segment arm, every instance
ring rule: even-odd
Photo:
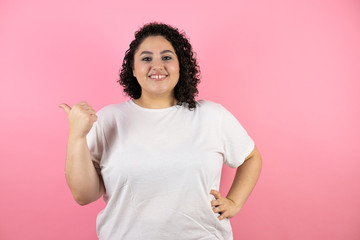
[[[92,127],[97,118],[96,113],[85,101],[77,104],[72,108],[65,104],[58,105],[67,113],[70,127],[69,130],[69,135],[65,168],[65,174],[68,185],[76,202],[81,205],[86,205],[96,200],[102,196],[105,191],[104,185],[101,176],[98,175],[92,162],[90,152],[87,143],[86,136]]]
[[[87,138],[76,138],[70,135],[68,142],[66,162],[65,169],[65,174],[68,185],[76,202],[81,205],[85,205],[90,203],[98,199],[102,196],[105,191],[104,185],[102,179],[97,173],[95,168],[92,162],[86,139]]]
[[[212,210],[215,212],[219,212],[222,214],[217,218],[221,219],[234,216],[238,213],[245,203],[253,189],[259,177],[261,170],[262,165],[262,161],[260,153],[255,145],[254,149],[245,160],[243,164],[237,168],[236,174],[234,180],[226,198],[222,197],[218,191],[212,189],[211,193],[215,196],[216,200],[212,201],[211,204],[213,206],[217,206]]]
[[[237,168],[236,174],[232,185],[227,196],[228,199],[233,201],[240,210],[248,198],[254,187],[259,177],[261,169],[262,164],[262,160],[259,152],[257,148],[255,147],[251,154],[248,156],[243,164]]]

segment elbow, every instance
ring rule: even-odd
[[[73,197],[77,204],[81,205],[79,206],[84,206],[90,204],[92,201],[83,197],[73,195]]]
[[[77,203],[81,206],[84,206],[89,204],[97,200],[102,196],[104,192],[100,190],[100,192],[93,192],[91,195],[88,191],[86,195],[84,192],[78,192],[76,193],[72,192],[73,197],[76,202]]]
[[[76,192],[72,191],[72,195],[75,202],[81,206],[84,206],[89,204],[98,199],[94,197],[94,196],[90,194],[86,194],[83,192]]]
[[[97,200],[102,196],[104,192],[104,188],[102,184],[99,185],[101,186],[94,187],[95,184],[74,184],[75,181],[72,182],[67,180],[69,188],[76,203],[80,205],[80,206],[84,206],[89,204]],[[84,182],[79,182],[82,183]]]
[[[81,201],[77,200],[76,202],[81,206],[85,206],[89,204],[91,202]]]

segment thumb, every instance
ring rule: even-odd
[[[60,104],[59,107],[63,109],[67,114],[68,115],[71,109],[71,107],[64,103]]]

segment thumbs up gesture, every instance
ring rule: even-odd
[[[85,138],[91,129],[94,123],[97,119],[97,116],[95,110],[86,102],[79,102],[71,108],[71,107],[64,103],[60,104],[59,107],[63,109],[66,113],[68,117],[69,123],[69,136],[71,136],[75,138]]]

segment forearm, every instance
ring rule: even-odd
[[[89,203],[98,199],[102,195],[104,191],[103,186],[92,162],[86,139],[86,137],[80,138],[75,138],[70,135],[68,142],[65,172],[67,182],[75,200],[81,205],[85,205]]]
[[[233,201],[240,210],[245,203],[253,189],[259,177],[261,171],[262,161],[260,153],[256,150],[254,155],[248,159],[240,166],[237,169],[235,177],[231,187],[228,193],[227,198]]]

